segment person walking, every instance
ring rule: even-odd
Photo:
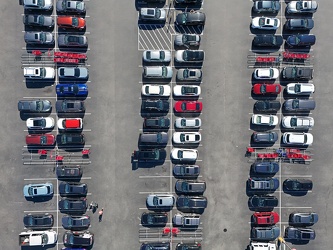
[[[99,212],[99,222],[103,221],[102,220],[102,219],[104,208],[102,208]]]

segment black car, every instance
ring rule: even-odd
[[[44,112],[49,112],[51,109],[51,102],[47,100],[20,100],[18,103],[18,111],[23,112],[37,112],[35,113]]]
[[[170,243],[168,242],[164,243],[158,242],[155,243],[154,242],[150,243],[143,243],[140,248],[140,250],[170,250]]]
[[[175,56],[175,61],[179,62],[180,63],[202,63],[204,60],[205,54],[203,50],[177,50]]]
[[[65,229],[72,230],[84,230],[90,227],[90,217],[86,215],[78,216],[71,216],[67,215],[62,218],[62,225]]]
[[[276,162],[256,162],[251,165],[251,170],[253,173],[260,174],[266,174],[271,175],[277,173],[279,170],[279,164]]]
[[[199,176],[200,172],[200,167],[197,165],[174,165],[173,169],[173,173],[176,178],[195,178]]]
[[[298,80],[309,80],[313,79],[313,68],[305,67],[301,67],[296,66],[292,67],[284,67],[282,71],[282,74],[283,78],[287,79]]]
[[[311,30],[314,26],[314,20],[312,19],[306,19],[301,18],[303,19],[288,19],[285,24],[285,29],[288,30]]]
[[[145,110],[150,110],[148,111],[154,110],[164,112],[168,112],[169,110],[170,104],[168,100],[143,100],[142,103],[142,109]]]
[[[206,197],[202,196],[179,196],[177,199],[176,203],[179,210],[186,212],[194,213],[198,211],[200,211],[206,208],[208,202]]]
[[[316,36],[314,35],[303,34],[300,34],[296,35],[288,36],[288,39],[287,37],[286,42],[289,46],[294,47],[308,47],[314,45],[316,41]]]
[[[201,250],[201,244],[199,243],[178,243],[176,246],[176,250]]]
[[[274,1],[268,0],[270,1],[265,0],[263,1],[255,1],[252,8],[254,12],[259,13],[278,13],[280,9],[280,5],[279,1]]]
[[[256,101],[256,104],[255,102],[254,106],[257,111],[262,111],[266,112],[273,111],[278,111],[281,107],[281,105],[279,101],[276,101],[265,100],[261,101]]]
[[[202,0],[175,0],[175,3],[178,4],[195,4],[193,5],[198,4],[202,4]]]
[[[167,117],[154,117],[152,118],[145,118],[144,121],[143,126],[146,128],[153,128],[160,129],[169,128],[170,126],[170,119]]]
[[[301,226],[311,226],[318,222],[318,214],[314,212],[295,212],[289,215],[289,223],[292,225],[300,227]]]
[[[286,179],[283,183],[283,188],[288,191],[299,192],[305,192],[313,189],[313,183],[311,180],[307,179]]]
[[[165,159],[166,157],[166,153],[165,149],[147,149],[143,150],[135,150],[132,155],[133,159],[133,161],[160,161]]]
[[[271,132],[254,132],[252,135],[252,137],[254,142],[263,143],[273,143],[277,141],[278,139],[278,134],[275,132],[269,131]]]
[[[78,232],[68,231],[64,234],[63,238],[63,242],[65,246],[75,247],[79,247],[83,246],[90,247],[93,245],[94,239],[94,234],[93,234],[88,231],[82,232]]]
[[[58,145],[80,145],[85,143],[85,138],[84,134],[59,134],[61,135],[57,135],[57,141]]]
[[[202,194],[204,193],[206,189],[206,185],[205,181],[184,180],[183,180],[177,180],[175,184],[175,188],[176,192],[184,194]]]
[[[154,213],[151,212],[147,213],[143,213],[141,217],[141,224],[144,226],[150,226],[148,227],[157,226],[163,227],[167,224],[168,220],[168,216],[167,213]]]
[[[176,24],[179,25],[205,25],[205,14],[202,12],[197,11],[193,11],[191,12],[187,12],[179,13],[176,17]]]
[[[52,214],[44,213],[46,214],[28,214],[24,216],[23,220],[24,226],[27,228],[38,229],[53,228],[54,218]]]
[[[314,240],[316,236],[316,235],[314,230],[310,228],[303,228],[287,227],[285,230],[285,238],[289,240],[304,241]]]
[[[56,103],[56,111],[59,113],[69,113],[80,112],[84,112],[85,110],[85,106],[83,101],[75,100],[58,100]]]
[[[61,182],[59,185],[59,192],[60,196],[66,197],[69,196],[86,196],[87,194],[88,189],[87,184],[83,183],[71,182],[70,183],[66,182]]]
[[[274,209],[274,208],[278,206],[278,199],[274,196],[264,195],[266,196],[259,196],[255,195],[251,197],[250,196],[248,203],[249,207],[255,210],[256,211],[270,211]]]
[[[68,199],[61,199],[59,202],[59,209],[61,213],[78,214],[82,214],[86,212],[87,206],[87,202],[86,198],[75,199],[71,199],[67,198]]]
[[[275,35],[267,34],[265,35],[258,35],[254,37],[252,42],[253,44],[253,46],[266,47],[280,47],[283,43],[283,38],[284,37]]]
[[[52,28],[54,25],[54,20],[52,16],[38,15],[34,15],[30,14],[28,15],[24,15],[23,18],[23,22],[26,26],[35,27],[41,27]]]
[[[166,146],[166,145],[168,141],[168,133],[164,132],[156,132],[154,133],[140,133],[139,138],[139,145],[140,147],[149,146],[153,146],[162,147]]]
[[[56,170],[57,178],[60,179],[80,179],[83,173],[83,172],[80,166],[64,166],[60,165],[62,166],[57,166]]]

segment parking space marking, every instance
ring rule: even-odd
[[[279,207],[282,209],[312,209],[312,207]],[[281,212],[280,213],[281,215]]]
[[[55,213],[59,210],[25,210],[24,213]]]
[[[140,191],[139,194],[175,194],[175,192],[149,192],[143,191],[145,192]]]

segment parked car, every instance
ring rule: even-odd
[[[71,180],[79,179],[82,177],[83,171],[79,165],[75,166],[68,166],[58,165],[56,168],[56,174],[58,179],[73,179]]]
[[[279,12],[280,8],[281,7],[279,2],[277,1],[269,1],[265,0],[263,1],[255,1],[252,8],[254,12],[259,13],[274,13],[274,14]]]
[[[168,142],[168,133],[164,132],[151,132],[147,133],[140,133],[139,138],[139,145],[142,146],[166,146],[166,145]]]
[[[309,80],[313,79],[313,68],[303,67],[294,66],[292,67],[284,67],[282,71],[282,74],[283,78],[287,79],[300,80]]]
[[[281,91],[281,85],[277,84],[262,84],[256,83],[258,84],[254,84],[253,89],[253,93],[255,94],[259,94],[266,95],[264,94],[276,95],[280,93]]]
[[[280,47],[283,43],[283,37],[281,36],[270,34],[264,34],[262,35],[256,35],[253,39],[252,43],[254,46],[263,47]]]
[[[49,11],[53,9],[53,1],[51,0],[38,1],[34,0],[23,0],[23,5],[25,10],[32,11],[36,10]]]
[[[146,84],[142,86],[142,90],[141,91],[142,95],[147,96],[152,96],[165,97],[169,97],[171,93],[171,89],[169,85],[158,85]]]
[[[175,3],[178,4],[201,4],[203,0],[175,0]]]
[[[160,4],[164,3],[165,5],[166,0],[143,0],[138,2],[141,2],[139,3],[150,4]]]
[[[199,69],[191,69],[188,68],[184,69],[179,69],[177,72],[177,76],[176,74],[177,80],[184,81],[201,81],[202,77],[202,71]]]
[[[168,250],[172,249],[170,247],[170,243],[168,242],[163,243],[159,242],[150,242],[148,243],[143,243],[140,248],[140,250]]]
[[[313,135],[310,133],[298,133],[290,132],[287,132],[283,133],[283,143],[291,145],[300,145],[307,146],[312,144],[313,142]]]
[[[162,129],[169,128],[170,126],[170,119],[167,117],[153,117],[151,118],[145,118],[143,124],[144,127],[147,128],[158,129]]]
[[[257,177],[252,177],[248,179],[248,184],[249,188],[251,191],[260,192],[269,192],[277,190],[279,187],[279,181],[277,178]]]
[[[28,214],[24,215],[23,222],[25,227],[30,229],[40,229],[51,228],[53,227],[54,219],[53,215],[48,213],[44,213],[46,214]]]
[[[168,217],[167,213],[158,213],[146,212],[141,215],[141,224],[144,226],[152,227],[156,226],[163,227],[168,223]]]
[[[184,26],[193,25],[205,25],[205,21],[206,17],[204,13],[199,11],[192,11],[190,12],[185,12],[177,14],[176,19],[176,21],[175,21],[177,25],[186,25]]]
[[[315,92],[315,88],[314,84],[310,83],[289,83],[288,85],[287,83],[286,89],[288,94],[299,95],[309,95]]]
[[[251,238],[252,240],[267,241],[272,241],[279,237],[280,233],[280,228],[277,226],[273,226],[271,227],[252,227],[251,234]]]
[[[65,35],[59,35],[58,38],[58,46],[61,47],[87,47],[88,45],[88,40],[86,36],[82,35],[79,35],[67,34]]]
[[[187,129],[193,129],[200,128],[201,126],[201,119],[199,118],[187,118],[183,117],[185,118],[176,118],[175,122],[174,124],[176,128]]]
[[[270,175],[275,174],[279,171],[279,164],[276,162],[270,162],[266,161],[268,162],[256,162],[251,165],[251,170],[253,173],[260,174],[266,174]]]
[[[278,206],[278,199],[274,196],[270,196],[268,195],[262,196],[255,195],[249,198],[249,207],[256,210],[257,211],[270,211],[274,209],[274,208]]]
[[[278,111],[281,107],[281,105],[279,101],[263,100],[258,100],[260,101],[256,101],[256,104],[255,102],[254,106],[257,111],[262,111],[266,112],[273,111]]]
[[[254,224],[259,225],[265,226],[269,225],[273,225],[279,222],[279,214],[276,212],[255,212],[252,216],[252,217]]]
[[[51,102],[47,100],[20,100],[18,103],[18,110],[21,112],[35,112],[39,113],[40,112],[49,112],[51,109]]]
[[[252,19],[251,27],[254,29],[272,30],[274,30],[278,29],[280,25],[280,21],[278,18],[262,17],[256,17]]]
[[[201,39],[200,35],[196,34],[179,34],[181,35],[176,35],[174,41],[175,45],[180,46],[187,46],[185,47],[194,46],[199,46],[200,44]]]
[[[201,244],[199,243],[179,243],[176,245],[176,249],[174,250],[201,250],[202,248],[201,249]]]
[[[195,178],[199,176],[200,172],[200,167],[197,165],[174,165],[173,169],[173,173],[176,178]]]
[[[25,67],[23,68],[24,72],[24,77],[30,79],[43,79],[41,80],[54,79],[55,77],[55,71],[53,67]]]
[[[87,202],[86,198],[75,199],[69,198],[62,198],[59,202],[59,209],[61,213],[78,214],[82,214],[86,212],[87,206]]]
[[[142,101],[142,109],[145,110],[154,110],[162,112],[168,112],[169,110],[170,104],[168,100],[148,100],[146,99]]]
[[[299,14],[297,13],[302,14],[314,13],[317,11],[318,5],[316,1],[293,1],[289,2],[286,8],[286,12],[289,14],[295,14],[293,13]]]
[[[162,8],[141,8],[140,11],[139,19],[143,21],[165,21],[166,19],[166,10]]]
[[[56,103],[56,111],[59,113],[71,113],[84,112],[85,110],[85,106],[83,101],[75,100],[68,100],[64,99],[66,100],[58,100]]]
[[[175,61],[179,63],[201,63],[205,60],[204,59],[205,54],[203,50],[177,50],[175,54]]]
[[[166,157],[166,153],[165,149],[141,149],[139,150],[135,150],[132,155],[133,159],[133,161],[142,161],[140,162],[149,161],[161,161],[165,159]]]
[[[171,157],[173,160],[182,161],[196,161],[198,157],[198,151],[194,149],[189,149],[173,148],[171,151]]]
[[[276,126],[278,123],[278,116],[274,115],[269,115],[253,114],[252,117],[252,123],[256,125],[271,126]]]
[[[36,146],[51,146],[55,144],[55,136],[52,134],[28,134],[30,135],[26,135],[26,144],[29,146],[35,145]]]
[[[53,196],[53,184],[51,183],[42,183],[40,184],[29,184],[25,185],[23,189],[23,193],[26,198],[35,198],[43,196]]]
[[[151,208],[168,208],[173,207],[173,206],[175,202],[175,198],[173,195],[167,194],[151,194],[147,196],[146,202],[148,207]]]
[[[175,184],[175,189],[177,193],[193,195],[194,194],[202,194],[204,193],[206,189],[206,185],[205,181],[189,180],[177,180]]]
[[[33,32],[25,32],[24,39],[27,44],[36,45],[53,45],[54,43],[54,37],[52,33],[51,32],[35,31]]]
[[[57,124],[59,130],[70,131],[75,131],[82,130],[83,126],[82,118],[59,118]]]
[[[314,240],[316,237],[315,230],[314,230],[310,228],[303,228],[287,227],[285,230],[285,234],[284,238],[289,239],[287,240],[305,241]]]
[[[62,13],[68,13],[81,14],[85,14],[86,12],[85,6],[85,2],[81,1],[63,0],[58,0],[56,4],[56,8],[57,12]]]
[[[184,113],[191,112],[201,112],[202,110],[202,102],[198,101],[177,101],[175,104],[174,108],[176,112],[180,112]]]
[[[194,213],[198,211],[201,211],[207,207],[207,198],[203,196],[184,196],[182,195],[178,197],[176,203],[178,209],[184,211],[192,213],[193,212]]]
[[[270,131],[268,132],[254,132],[252,135],[253,141],[256,142],[261,142],[272,143],[277,141],[278,139],[278,134],[275,132]]]
[[[293,212],[295,213],[291,213],[289,217],[289,223],[292,225],[300,227],[311,226],[318,222],[318,214],[314,212]]]
[[[173,142],[177,144],[195,144],[200,143],[201,139],[201,133],[199,132],[174,132],[173,135]]]
[[[87,79],[89,75],[88,70],[86,67],[59,67],[58,70],[58,75],[60,79]]]
[[[28,118],[26,122],[27,128],[30,129],[36,129],[40,130],[47,129],[52,129],[54,126],[54,119],[51,117],[38,117],[34,118]]]
[[[65,246],[85,246],[90,247],[93,245],[94,239],[94,234],[93,234],[88,231],[82,232],[70,231],[66,231],[63,237],[63,242]]]
[[[292,35],[287,37],[286,42],[289,46],[294,47],[308,47],[314,45],[316,41],[316,36],[314,35],[302,34],[298,34],[296,35]]]
[[[297,129],[308,129],[314,126],[314,120],[312,117],[308,117],[304,116],[305,117],[297,116],[284,116],[281,123],[284,128]]]
[[[179,97],[196,97],[200,95],[201,93],[201,88],[200,86],[192,85],[176,85],[175,87],[174,85],[173,92],[174,96]]]
[[[71,182],[61,182],[59,185],[59,192],[60,196],[64,197],[77,196],[86,196],[88,191],[88,187],[87,184],[83,183]]]
[[[178,213],[174,215],[172,221],[173,225],[177,226],[186,227],[198,227],[200,224],[200,217],[199,215],[185,214]]]
[[[171,51],[167,50],[145,50],[143,53],[143,61],[148,62],[165,62],[167,63],[171,61]]]
[[[57,135],[57,141],[58,145],[81,145],[85,143],[85,138],[84,134],[69,134],[65,133],[67,134],[61,134]]]
[[[273,67],[269,68],[258,68],[254,70],[253,75],[255,79],[264,80],[268,80],[277,79],[279,76],[279,70],[276,68],[272,68]]]
[[[85,19],[81,17],[73,16],[58,16],[57,18],[57,22],[58,28],[67,29],[73,29],[80,30],[85,29],[86,25]]]
[[[285,110],[288,111],[307,111],[314,110],[316,106],[316,104],[314,100],[298,99],[288,99],[290,100],[286,100],[283,105]]]
[[[312,190],[313,186],[313,182],[311,180],[307,179],[286,179],[283,183],[283,188],[288,191],[299,192],[309,191]]]
[[[314,20],[310,18],[301,18],[299,19],[288,19],[285,24],[285,29],[288,30],[306,30],[304,31],[311,30],[314,26]]]
[[[89,228],[90,224],[90,217],[86,215],[73,216],[67,215],[62,217],[62,225],[65,229],[70,230],[84,230]]]
[[[48,28],[53,28],[54,26],[54,20],[52,16],[40,15],[33,14],[23,15],[23,23],[27,26],[33,27]]]
[[[165,79],[172,78],[173,74],[173,72],[172,67],[168,66],[149,66],[143,68],[143,76],[146,78],[160,78]]]

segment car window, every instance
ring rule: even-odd
[[[72,25],[76,27],[77,27],[79,23],[78,18],[74,17],[72,19]]]

